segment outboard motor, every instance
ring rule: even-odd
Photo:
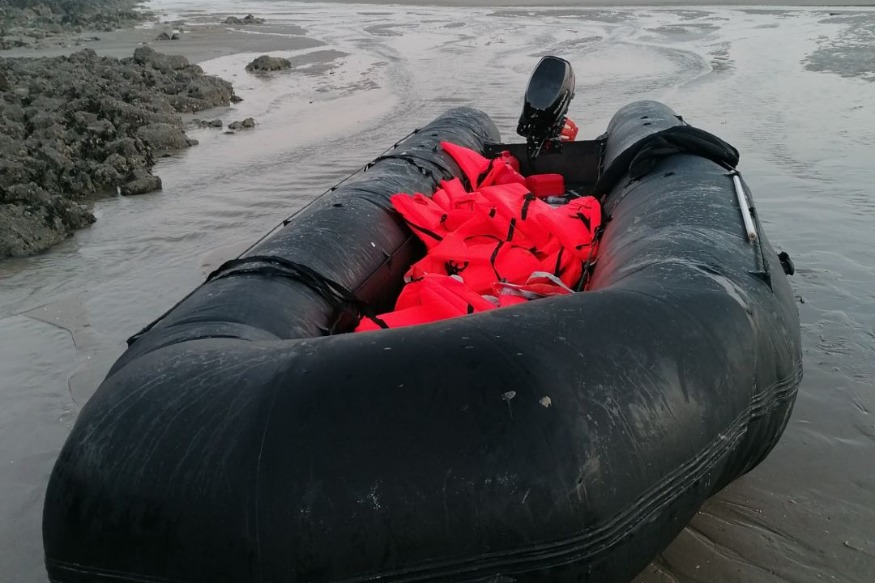
[[[542,151],[551,151],[560,149],[561,137],[570,103],[574,96],[575,86],[575,78],[570,62],[554,56],[544,56],[531,75],[525,95],[523,109],[516,132],[527,139],[529,157],[535,159]]]

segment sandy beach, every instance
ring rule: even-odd
[[[797,2],[750,6],[748,2],[600,2],[584,0],[392,2],[223,2],[156,0],[148,4],[159,20],[115,32],[86,31],[40,39],[36,46],[0,51],[2,59],[59,56],[89,47],[101,56],[124,58],[146,44],[159,52],[184,56],[208,73],[230,81],[244,101],[197,115],[225,123],[252,117],[256,127],[229,135],[220,130],[187,126],[186,133],[200,144],[159,160],[154,169],[164,182],[163,192],[134,197],[111,196],[92,203],[96,223],[41,255],[0,262],[0,582],[45,583],[40,526],[43,496],[50,469],[79,411],[123,349],[125,339],[171,306],[219,263],[234,256],[277,223],[413,130],[453,105],[474,105],[490,113],[506,139],[513,139],[523,86],[538,56],[550,53],[569,58],[576,70],[579,90],[570,112],[587,138],[600,134],[617,107],[636,99],[657,99],[736,146],[772,243],[793,256],[799,271],[791,281],[800,301],[806,370],[796,409],[784,437],[767,461],[709,501],[689,527],[637,578],[636,583],[701,582],[871,582],[875,568],[875,469],[871,462],[875,430],[875,296],[873,182],[875,74],[875,2]],[[244,66],[263,53],[290,59],[291,70],[268,75],[249,75]],[[241,26],[222,22],[251,13],[266,23]],[[160,32],[178,33],[179,40],[156,41]]]

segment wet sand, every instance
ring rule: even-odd
[[[88,399],[129,336],[201,281],[203,274],[412,129],[454,104],[477,105],[490,113],[510,140],[525,79],[538,55],[551,52],[571,59],[578,76],[578,95],[571,112],[585,138],[599,134],[617,107],[636,98],[662,99],[693,123],[722,136],[742,150],[742,169],[754,192],[771,241],[792,255],[800,271],[791,281],[800,298],[806,375],[791,423],[778,447],[763,464],[712,499],[688,528],[639,576],[638,583],[681,581],[719,582],[840,581],[867,583],[875,578],[875,420],[875,301],[873,171],[875,73],[869,36],[875,29],[873,11],[848,9],[726,8],[649,3],[660,8],[582,8],[582,2],[502,2],[503,8],[456,9],[453,2],[368,5],[255,3],[248,5],[162,0],[153,4],[169,20],[184,20],[180,41],[153,41],[169,24],[105,34],[88,46],[107,56],[129,56],[142,41],[163,52],[182,54],[232,82],[245,102],[214,114],[227,121],[252,116],[260,123],[252,132],[229,136],[208,129],[189,132],[201,145],[158,163],[165,192],[135,199],[111,198],[96,204],[97,224],[44,255],[0,264],[0,581],[44,582],[39,527],[45,480],[79,407]],[[298,59],[292,74],[261,78],[245,74],[244,65],[262,52]],[[225,15],[268,16],[266,25],[241,27],[220,25]],[[75,46],[0,52],[3,57],[67,53]]]

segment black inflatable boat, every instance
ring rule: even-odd
[[[798,315],[785,273],[791,264],[771,250],[736,167],[737,151],[655,102],[636,102],[621,109],[598,140],[562,143],[556,138],[573,90],[573,76],[564,61],[545,59],[531,80],[520,127],[527,144],[500,144],[497,130],[484,112],[452,109],[307,207],[242,257],[226,264],[164,316],[136,336],[81,413],[55,465],[46,494],[43,527],[47,569],[52,582],[197,582],[628,581],[674,538],[707,498],[761,461],[776,443],[788,420],[802,372]],[[358,317],[392,308],[405,271],[424,249],[388,203],[394,192],[433,192],[440,180],[459,175],[459,169],[437,144],[451,141],[491,156],[508,148],[519,156],[525,172],[560,172],[575,189],[601,194],[607,223],[597,261],[587,269],[587,291],[425,325],[350,335]]]

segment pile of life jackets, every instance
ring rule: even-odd
[[[573,293],[581,280],[585,264],[595,257],[596,232],[602,221],[600,204],[593,196],[575,197],[557,207],[548,203],[545,194],[564,194],[564,183],[559,187],[539,188],[559,175],[521,176],[517,159],[506,152],[491,161],[475,151],[444,141],[441,146],[459,165],[471,189],[466,189],[459,178],[441,182],[440,188],[430,197],[420,194],[397,194],[391,197],[392,204],[427,247],[427,255],[411,267],[404,278],[406,282],[393,311],[359,322],[356,332],[421,324],[516,304],[543,297]]]

